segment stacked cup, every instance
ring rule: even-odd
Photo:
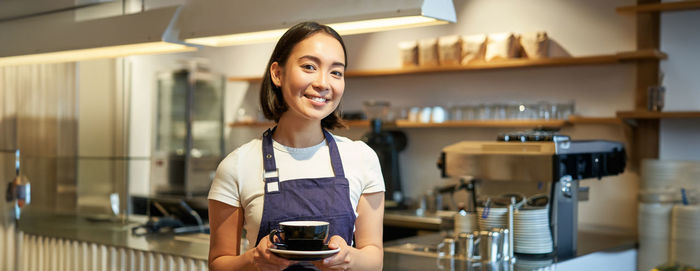
[[[650,270],[667,262],[669,252],[671,211],[674,204],[666,203],[639,203],[639,215],[638,219],[639,231],[639,257],[637,257],[639,270]]]
[[[672,212],[671,246],[670,260],[673,262],[696,267],[700,267],[700,258],[698,254],[700,251],[700,205],[674,205]]]
[[[471,233],[478,230],[478,226],[475,212],[468,212],[464,210],[460,210],[454,217],[454,234],[457,235],[461,233]]]

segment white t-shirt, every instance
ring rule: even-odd
[[[264,191],[262,151],[262,139],[254,139],[230,153],[219,165],[207,199],[216,200],[235,207],[241,207],[244,211],[244,227],[247,239],[251,245],[255,245],[262,217],[264,198]],[[385,191],[384,183],[379,161],[375,152],[362,141],[353,141],[345,137],[333,135],[340,154],[345,175],[349,182],[350,201],[357,217],[357,207],[361,194]],[[330,160],[329,148],[325,140],[319,144],[308,148],[294,148],[285,146],[273,140],[273,146],[276,165],[279,169],[279,176],[280,182],[302,178],[315,178],[332,177],[334,174]]]

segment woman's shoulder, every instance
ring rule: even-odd
[[[372,148],[367,145],[364,141],[358,140],[353,140],[346,137],[337,135],[332,135],[337,143],[339,149],[343,149],[350,152],[358,155],[365,158],[367,154],[368,155],[376,156],[376,154]]]
[[[223,176],[229,176],[226,178],[232,178],[235,176],[237,176],[241,168],[246,168],[251,167],[246,165],[256,160],[251,159],[252,155],[256,155],[260,156],[261,151],[261,139],[254,139],[240,146],[228,154],[219,164],[217,168],[217,174]],[[253,153],[257,150],[256,154]]]
[[[239,157],[250,157],[255,153],[260,154],[262,146],[261,139],[256,138],[240,146],[231,152],[224,158],[223,162],[231,162],[239,160]]]

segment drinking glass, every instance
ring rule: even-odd
[[[569,116],[574,114],[575,110],[575,105],[573,101],[569,101],[569,102],[557,104],[557,118],[565,120],[569,118]]]
[[[463,120],[463,115],[462,106],[456,105],[454,106],[450,106],[449,109],[449,115],[448,119],[451,121],[459,121]]]
[[[507,119],[507,104],[498,103],[497,104],[493,104],[491,105],[491,109],[490,111],[492,115],[492,119],[499,120],[503,120]]]

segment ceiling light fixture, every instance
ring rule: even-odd
[[[70,12],[39,16],[0,23],[0,45],[0,66],[48,63],[67,62],[145,54],[155,54],[192,51],[197,49],[185,45],[165,41],[168,28],[177,16],[179,6],[175,6],[144,11],[137,13],[106,18],[76,22]]]
[[[315,21],[331,26],[342,35],[347,35],[456,22],[456,15],[452,0],[351,0],[299,0],[289,1],[265,0],[249,1],[209,0],[207,1],[192,1],[186,4],[176,26],[179,34],[178,38],[188,43],[212,46],[227,46],[275,41],[293,24],[303,21]]]

